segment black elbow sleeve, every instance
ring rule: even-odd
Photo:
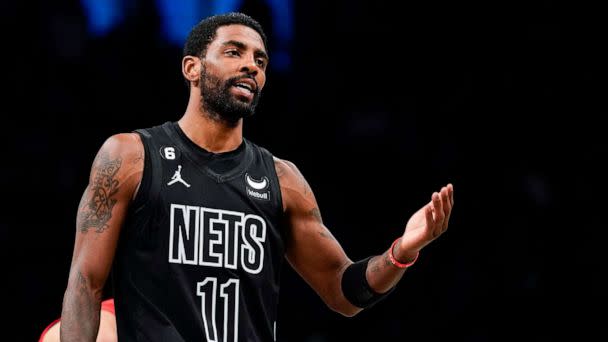
[[[343,294],[350,303],[358,307],[363,309],[371,307],[384,298],[394,290],[394,287],[385,293],[381,294],[375,292],[370,286],[366,277],[366,271],[368,263],[372,257],[368,257],[368,258],[358,261],[350,265],[345,271],[342,277],[341,284]]]

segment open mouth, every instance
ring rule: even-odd
[[[257,84],[254,79],[248,78],[242,78],[233,82],[233,86],[251,94],[255,94],[257,91]]]
[[[244,77],[231,82],[232,93],[238,97],[241,101],[245,101],[249,102],[253,101],[253,100],[257,93],[258,89],[257,84],[254,79]]]
[[[253,88],[249,85],[241,82],[239,82],[233,86],[244,90],[252,94],[254,93],[254,92]]]

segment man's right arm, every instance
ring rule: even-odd
[[[99,326],[99,315],[104,286],[111,267],[121,227],[124,221],[130,202],[134,197],[142,177],[144,162],[144,149],[139,135],[132,133],[115,135],[106,140],[96,156],[91,169],[89,183],[82,196],[78,210],[76,224],[76,237],[67,288],[63,300],[61,328],[61,342],[78,341],[95,341]]]

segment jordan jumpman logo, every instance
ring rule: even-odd
[[[172,185],[177,182],[179,182],[189,188],[191,185],[187,183],[182,179],[181,174],[181,170],[182,166],[180,165],[178,165],[178,169],[176,170],[174,175],[172,176],[171,181],[167,183],[168,186]]]

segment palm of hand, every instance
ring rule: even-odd
[[[425,210],[427,210],[428,203],[411,216],[407,223],[406,228],[401,241],[402,246],[418,250],[421,249],[436,238],[430,228],[426,218]]]
[[[425,205],[412,215],[406,224],[406,228],[400,243],[403,250],[418,251],[434,240],[447,230],[449,220],[454,202],[453,195],[453,187],[449,183],[448,186],[444,187],[437,193],[433,193],[431,201]]]

